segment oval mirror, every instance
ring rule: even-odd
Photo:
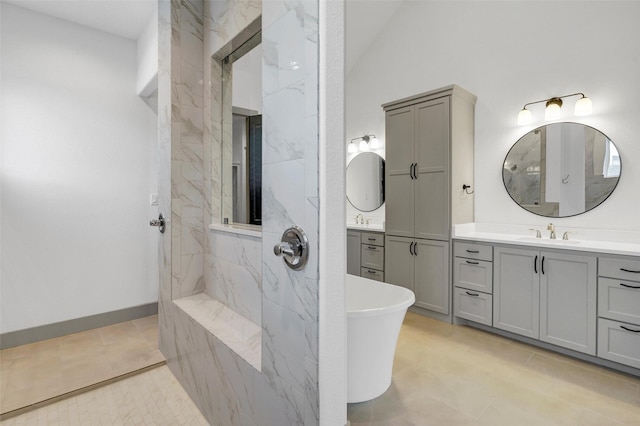
[[[606,135],[594,128],[578,123],[563,122],[550,124],[536,128],[523,136],[512,146],[505,159],[503,167],[503,179],[506,190],[515,202],[529,212],[543,216],[557,218],[577,215],[591,210],[606,200],[616,187],[621,173],[621,158],[614,144]]]
[[[348,201],[357,209],[365,212],[369,212],[378,209],[384,202],[384,171],[385,163],[384,159],[377,154],[372,152],[363,152],[352,159],[347,168],[346,175],[346,193]]]

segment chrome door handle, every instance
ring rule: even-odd
[[[287,266],[294,270],[301,270],[307,262],[309,249],[307,236],[301,228],[297,226],[292,226],[283,233],[280,243],[276,244],[273,249],[276,256],[282,257]]]
[[[165,223],[164,216],[160,212],[158,219],[154,219],[150,221],[150,226],[155,226],[159,227],[160,234],[165,232]]]

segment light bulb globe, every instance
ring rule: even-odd
[[[531,123],[532,121],[532,115],[530,111],[525,108],[523,108],[519,113],[517,119],[517,124],[520,125],[526,125]]]
[[[551,103],[546,107],[545,112],[545,120],[549,121],[550,120],[556,120],[560,118],[561,114],[561,106],[556,103]]]
[[[592,101],[587,97],[583,97],[576,102],[575,107],[575,115],[581,116],[584,115],[588,115],[592,113]]]
[[[370,145],[371,149],[377,149],[381,148],[381,144],[379,140],[374,136],[372,136],[370,140]]]

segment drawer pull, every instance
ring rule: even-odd
[[[477,297],[480,295],[476,293],[472,293],[468,291],[466,291],[466,294],[470,296]]]
[[[625,272],[632,273],[640,273],[640,270],[636,271],[635,270],[631,270],[623,268],[620,268],[620,270]]]
[[[376,271],[368,269],[367,268],[367,272],[371,274],[375,274],[376,272]]]
[[[467,254],[468,253],[472,253],[477,254],[479,253],[479,250],[472,250],[466,249]]]
[[[368,246],[368,249],[373,250],[377,250],[377,247],[373,246]]]
[[[376,241],[376,238],[368,238],[368,241]]]
[[[475,265],[479,265],[479,262],[475,262],[467,260],[466,259],[466,263]]]
[[[620,284],[620,285],[627,288],[636,289],[640,289],[640,286],[634,286],[621,283]]]
[[[640,333],[640,330],[634,330],[621,325],[620,327],[625,330],[630,332],[639,333]]]

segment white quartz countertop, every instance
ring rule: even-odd
[[[348,223],[347,225],[347,229],[358,230],[377,232],[384,232],[384,225],[379,223],[363,224]]]
[[[504,225],[472,223],[453,226],[452,238],[465,240],[545,248],[592,252],[621,255],[640,256],[640,231],[611,231],[587,229],[556,227],[557,240],[550,239],[546,227],[536,226]],[[536,238],[534,233],[530,228],[539,229],[543,238]],[[563,231],[570,231],[569,240],[562,240]]]

